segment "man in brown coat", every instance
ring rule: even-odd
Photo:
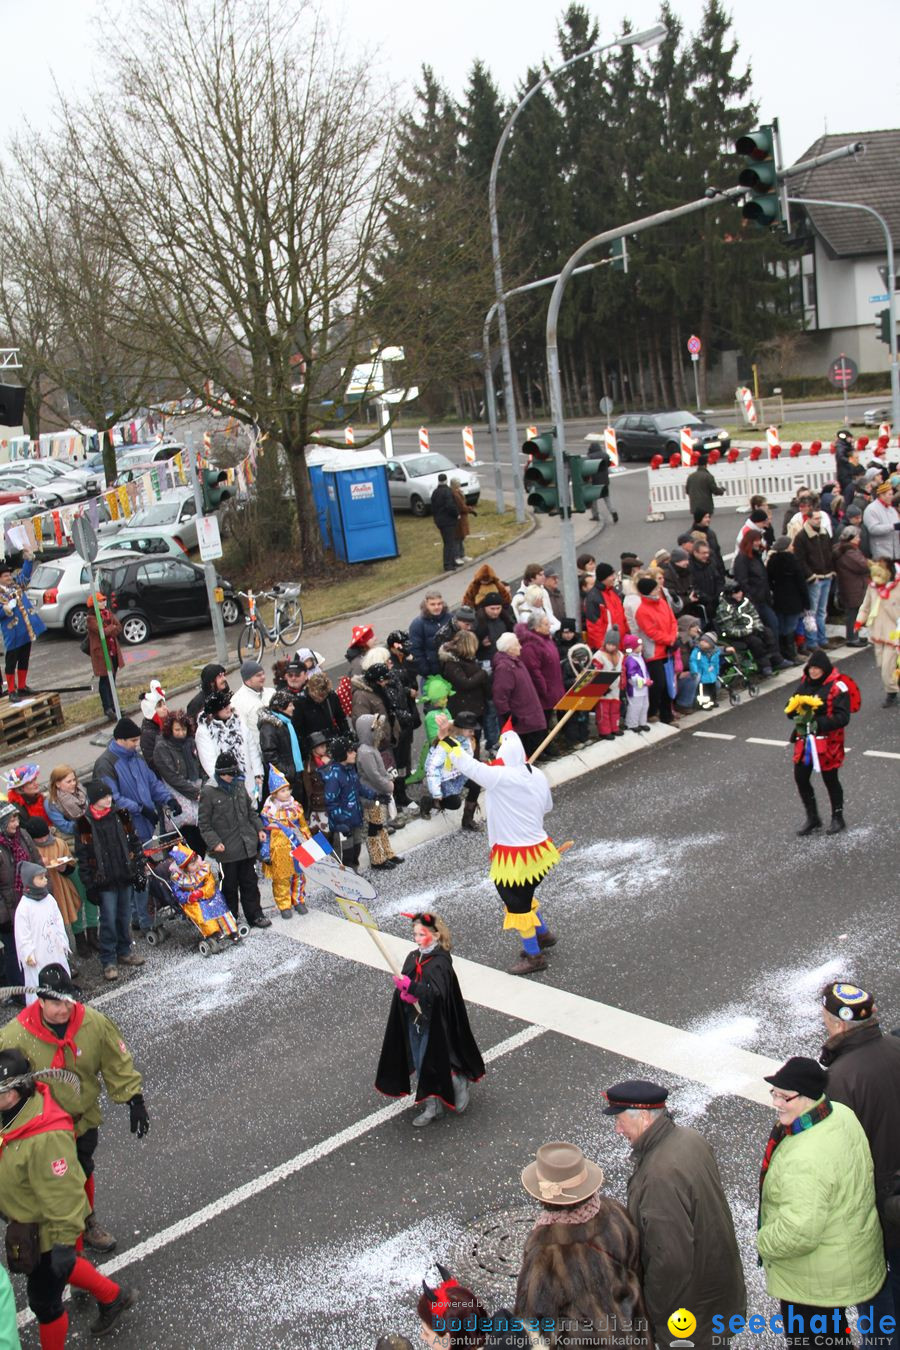
[[[635,1166],[627,1187],[627,1208],[640,1234],[643,1293],[655,1338],[661,1344],[668,1340],[666,1322],[677,1309],[687,1308],[698,1321],[690,1340],[701,1350],[712,1345],[712,1316],[724,1316],[726,1327],[731,1316],[746,1314],[746,1290],[733,1222],[713,1153],[707,1142],[693,1129],[677,1126],[665,1106],[668,1090],[656,1084],[638,1080],[619,1083],[607,1090],[605,1114],[615,1116],[616,1132],[631,1142]]]
[[[92,673],[98,677],[98,690],[104,713],[108,721],[114,722],[118,720],[113,698],[111,684],[115,682],[117,673],[124,663],[120,642],[123,626],[107,606],[106,597],[98,593],[97,597],[111,666],[111,675],[107,669],[92,595],[88,600],[87,627],[88,649],[91,661]]]

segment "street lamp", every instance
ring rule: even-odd
[[[636,33],[626,34],[611,42],[593,47],[572,57],[554,70],[547,73],[527,91],[509,118],[502,132],[495,151],[489,179],[489,211],[496,303],[501,350],[508,434],[512,465],[517,520],[524,520],[525,507],[523,483],[518,455],[518,439],[502,269],[497,211],[497,181],[500,162],[506,144],[518,117],[535,94],[549,81],[554,79],[578,61],[601,54],[612,49],[633,46],[648,50],[657,45],[667,36],[668,31],[664,25],[659,24]]]

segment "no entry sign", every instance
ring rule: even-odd
[[[831,363],[828,372],[828,379],[832,386],[838,389],[846,390],[854,386],[858,377],[858,367],[852,359],[842,354]]]

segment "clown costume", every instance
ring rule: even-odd
[[[293,850],[311,836],[303,810],[293,797],[288,780],[274,765],[270,765],[268,783],[269,795],[261,811],[268,833],[268,839],[261,851],[263,874],[271,880],[275,902],[283,920],[292,919],[295,911],[306,915],[305,894],[305,877],[299,863],[293,858]]]

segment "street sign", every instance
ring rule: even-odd
[[[75,550],[84,561],[91,563],[96,559],[99,545],[96,533],[89,519],[84,514],[73,517],[71,524],[72,539]]]
[[[687,342],[687,348],[689,353],[693,356],[698,356],[702,348],[702,344],[700,338],[695,335],[691,335]]]
[[[201,560],[205,562],[210,562],[222,557],[223,553],[218,520],[215,515],[197,517],[198,542]]]
[[[601,414],[608,417],[612,412],[614,408],[614,403],[612,399],[605,396],[600,401],[599,406],[599,410]]]
[[[842,355],[831,363],[828,372],[828,380],[834,388],[845,390],[852,388],[858,380],[858,367],[852,359]]]

